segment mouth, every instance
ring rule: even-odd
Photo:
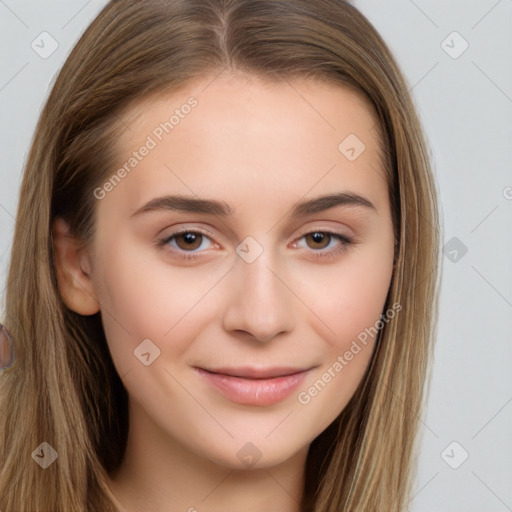
[[[195,371],[214,389],[233,402],[238,404],[260,406],[271,405],[283,401],[301,384],[311,369],[283,367],[256,368],[246,367],[209,369],[194,367]]]

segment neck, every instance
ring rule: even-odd
[[[269,468],[242,469],[223,466],[192,452],[176,440],[163,433],[155,424],[139,413],[135,424],[131,419],[126,451],[120,468],[109,476],[109,485],[112,490],[116,504],[121,512],[211,512],[221,510],[225,512],[267,512],[274,509],[283,512],[299,512],[304,482],[304,472],[308,446],[281,464]]]

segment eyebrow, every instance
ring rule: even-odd
[[[233,217],[237,211],[227,203],[223,201],[212,200],[208,199],[199,199],[191,196],[175,195],[166,195],[151,200],[135,211],[131,216],[132,217],[143,213],[166,210],[190,213],[200,213],[222,217]],[[320,196],[314,199],[302,200],[296,203],[292,209],[290,215],[292,217],[300,217],[325,211],[337,206],[360,207],[364,207],[376,211],[375,205],[368,199],[358,194],[351,192],[341,192]]]

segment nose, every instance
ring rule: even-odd
[[[269,342],[279,334],[289,332],[295,327],[295,319],[293,307],[293,294],[285,284],[286,280],[283,272],[276,271],[264,252],[261,256],[251,263],[238,259],[232,271],[228,282],[229,294],[223,320],[224,329],[229,332],[262,342]]]

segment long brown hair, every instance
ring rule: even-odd
[[[382,327],[370,365],[355,394],[335,422],[312,443],[308,454],[302,511],[315,512],[373,512],[406,510],[414,472],[418,419],[425,401],[432,344],[436,328],[439,269],[439,226],[435,188],[423,133],[405,82],[388,48],[368,20],[353,6],[342,0],[118,0],[109,2],[77,43],[62,69],[40,117],[23,176],[6,291],[4,322],[15,340],[16,363],[0,376],[0,511],[5,512],[116,511],[104,477],[119,466],[128,437],[127,394],[109,355],[100,315],[80,316],[66,307],[58,292],[50,226],[57,215],[67,219],[72,233],[86,244],[94,238],[95,202],[93,191],[113,172],[113,142],[119,126],[119,115],[135,102],[158,94],[171,93],[198,78],[213,77],[224,71],[242,71],[268,80],[315,79],[361,90],[377,112],[396,239],[395,268],[386,306],[400,303],[401,313]],[[57,462],[44,469],[34,462],[31,452],[45,441],[58,452]]]

